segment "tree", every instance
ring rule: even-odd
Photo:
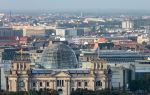
[[[69,95],[130,95],[126,92],[116,91],[110,91],[109,89],[99,90],[95,91],[84,89],[78,89],[76,90],[70,93],[72,94]]]
[[[26,91],[12,92],[0,91],[0,95],[59,95],[57,91],[52,89],[43,89],[45,90],[35,91]]]
[[[147,42],[143,41],[142,44],[143,45],[147,45]]]
[[[100,90],[96,91],[96,95],[128,95],[128,93],[127,92],[117,91],[111,91],[108,89],[104,89],[106,90]]]
[[[111,95],[111,91],[108,89],[104,89],[106,90],[100,90],[96,91],[96,95]]]
[[[95,92],[91,90],[83,89],[78,89],[72,92],[71,93],[70,95],[95,95]]]

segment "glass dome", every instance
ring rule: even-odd
[[[60,44],[53,44],[45,49],[43,52],[41,59],[41,63],[45,68],[56,69],[61,69],[72,68],[76,68],[78,63],[75,53],[70,47],[64,44],[58,43]]]

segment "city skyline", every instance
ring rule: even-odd
[[[0,80],[0,95],[25,95],[29,94],[36,95],[85,95],[105,95],[103,94],[112,95],[150,95],[150,22],[150,7],[149,5],[150,1],[146,0],[0,0]]]

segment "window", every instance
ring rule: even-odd
[[[48,81],[46,84],[48,86],[50,86]]]
[[[84,86],[88,86],[88,82],[86,80],[84,83]]]
[[[64,80],[57,80],[57,86],[59,87],[63,87],[64,85]]]
[[[101,64],[101,69],[103,69],[103,64]]]
[[[79,86],[81,86],[81,82],[79,80],[78,85]]]
[[[75,84],[73,80],[71,82],[71,86],[74,86]]]
[[[26,69],[26,65],[24,63],[24,69]]]
[[[17,64],[17,69],[19,69],[19,64]]]
[[[72,91],[74,91],[74,88],[72,88]]]
[[[34,88],[36,85],[36,83],[34,81],[32,85]]]
[[[101,81],[97,81],[96,84],[96,86],[102,86],[102,82]]]
[[[42,82],[40,82],[40,86],[42,86]]]
[[[21,63],[20,68],[23,69],[23,64],[22,65]]]
[[[22,80],[20,80],[18,86],[20,87],[24,87],[25,85],[24,81]]]
[[[57,86],[59,86],[59,80],[57,80]]]
[[[89,61],[89,57],[87,57],[87,61]]]

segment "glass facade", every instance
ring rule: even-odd
[[[45,68],[58,69],[75,68],[77,67],[77,65],[78,62],[76,56],[73,50],[68,46],[64,44],[52,44],[52,46],[49,46],[49,47],[45,49],[42,55],[41,62],[42,64]]]
[[[150,73],[148,72],[136,72],[135,77],[135,79],[139,80],[146,79],[150,79]]]

